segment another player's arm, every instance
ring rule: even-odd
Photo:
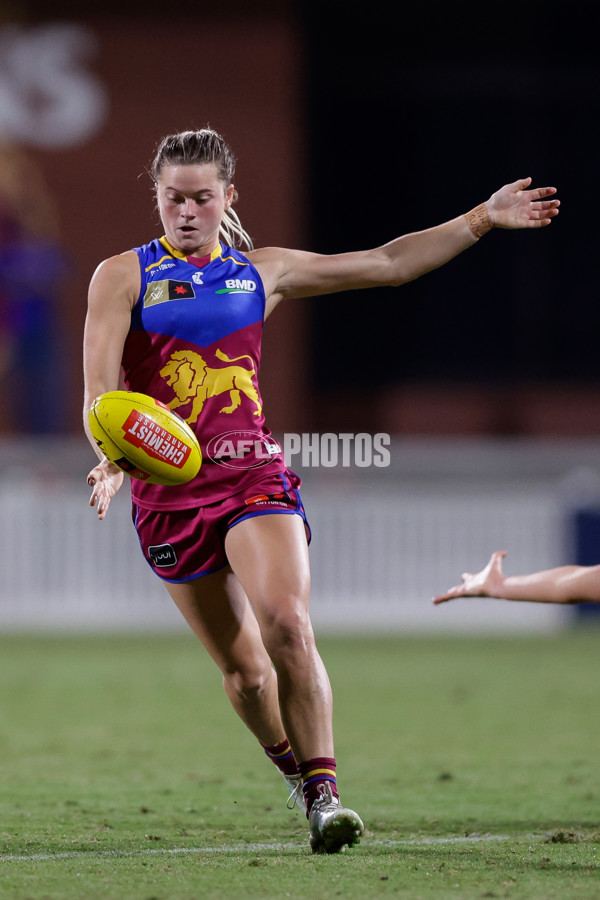
[[[88,419],[89,409],[96,396],[119,388],[122,352],[131,321],[131,312],[139,294],[141,280],[137,254],[130,252],[105,260],[96,270],[90,284],[84,336],[84,400],[83,419],[85,432],[101,462],[88,474],[88,482],[93,488],[90,505],[98,507],[99,518],[104,518],[111,500],[123,481],[123,472],[105,458],[97,446],[90,432]]]
[[[477,573],[463,573],[461,583],[434,598],[434,604],[438,604],[461,597],[486,597],[526,602],[569,604],[600,601],[600,565],[590,566],[568,565],[522,575],[506,576],[502,571],[502,561],[506,555],[506,551],[497,551],[492,554],[486,567]]]
[[[405,235],[374,249],[327,256],[314,253],[268,248],[249,254],[263,276],[268,295],[267,315],[283,298],[304,297],[375,286],[397,286],[411,281],[443,265],[476,243],[481,236],[494,227],[509,229],[544,227],[558,214],[559,200],[549,199],[556,191],[554,187],[526,190],[532,181],[528,178],[504,186],[487,201],[467,214],[425,230]]]

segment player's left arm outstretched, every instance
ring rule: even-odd
[[[347,290],[380,286],[398,286],[411,281],[443,265],[476,243],[481,237],[494,228],[509,229],[546,228],[558,214],[560,202],[555,196],[556,187],[530,188],[532,179],[528,177],[503,186],[486,201],[465,214],[433,227],[404,235],[374,249],[331,255],[277,248],[264,248],[248,254],[261,273],[267,294],[267,316],[282,299],[312,296]]]
[[[433,599],[433,604],[438,604],[462,597],[485,597],[517,601],[568,604],[600,601],[600,565],[592,566],[568,565],[522,575],[508,576],[502,572],[502,562],[506,555],[506,551],[494,551],[485,567],[477,573],[463,572],[461,582]]]

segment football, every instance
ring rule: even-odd
[[[95,398],[90,408],[89,423],[92,435],[98,446],[107,458],[131,477],[152,484],[172,486],[186,483],[196,476],[201,467],[202,455],[200,446],[196,436],[185,420],[163,403],[143,393],[120,390],[105,393]]]

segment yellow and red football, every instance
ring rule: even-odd
[[[201,467],[202,455],[200,446],[196,436],[185,420],[163,403],[143,393],[119,390],[105,393],[95,398],[90,408],[89,423],[93,438],[106,457],[131,477],[148,483],[173,486],[186,483],[196,476]]]

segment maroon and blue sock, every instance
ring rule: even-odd
[[[339,799],[336,782],[336,762],[335,758],[318,757],[306,761],[300,762],[298,767],[303,779],[303,788],[308,814],[315,800],[319,798],[320,793],[317,787],[327,781],[330,783],[333,797]]]
[[[266,755],[284,775],[288,776],[293,775],[297,775],[299,770],[291,747],[287,738],[275,745],[269,746],[262,745]]]

